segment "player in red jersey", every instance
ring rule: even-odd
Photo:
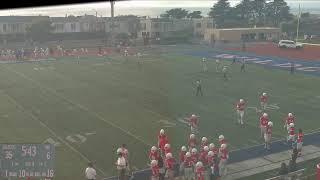
[[[219,154],[218,153],[218,148],[216,148],[214,143],[210,143],[209,146],[209,151],[212,151],[214,154],[215,155]]]
[[[284,123],[284,128],[288,129],[286,130],[289,131],[290,125],[290,123],[295,123],[295,116],[294,118],[293,113],[288,113],[288,116],[285,118]]]
[[[226,167],[227,161],[229,158],[229,152],[228,152],[226,144],[222,144],[220,149],[219,150],[219,155],[220,159],[219,166],[219,175],[222,176],[226,175]]]
[[[302,129],[299,129],[299,131],[297,135],[297,145],[298,155],[301,156],[303,141],[304,133],[303,135]]]
[[[189,124],[191,129],[191,133],[193,134],[197,134],[198,133],[199,123],[199,116],[197,116],[194,114],[192,114],[189,118],[185,118],[185,119]]]
[[[265,145],[265,149],[270,150],[271,141],[272,137],[272,128],[273,124],[270,120],[267,124],[266,129],[264,133]]]
[[[207,159],[208,165],[210,172],[211,172],[209,177],[211,178],[209,179],[216,179],[213,177],[217,177],[219,173],[219,170],[217,161],[217,157],[213,151],[209,151],[208,154]]]
[[[152,160],[150,164],[151,164],[151,172],[152,170],[151,180],[159,180],[160,170],[160,168],[159,168],[157,160]]]
[[[189,151],[193,150],[191,149],[194,148],[197,146],[197,142],[196,138],[194,134],[191,134],[189,137],[188,143],[189,149]]]
[[[149,154],[149,158],[151,161],[154,160],[158,160],[159,158],[159,154],[157,150],[157,147],[156,146],[152,146],[150,151]]]
[[[167,155],[166,153],[165,164],[166,169],[166,173],[165,177],[168,177],[168,180],[174,180],[174,168],[175,162],[176,164],[174,157],[173,159],[172,153],[168,153]]]
[[[189,152],[187,152],[185,158],[183,165],[184,167],[184,179],[187,180],[192,180],[194,177],[193,166],[194,168],[194,161],[192,159],[191,153]]]
[[[201,151],[200,154],[199,159],[203,164],[205,167],[208,163],[207,162],[207,156],[209,151],[209,147],[207,146],[206,145],[203,149],[202,153]]]
[[[265,110],[266,110],[267,105],[268,101],[268,98],[267,93],[262,93],[262,95],[260,97],[260,104],[262,109]]]
[[[167,154],[172,152],[171,149],[171,148],[170,144],[166,144],[164,148],[164,153]]]
[[[289,142],[293,143],[295,140],[295,132],[294,123],[290,123],[289,125],[288,136],[287,141],[289,145]]]
[[[198,152],[196,148],[193,148],[191,151],[191,157],[194,163],[195,165],[198,160],[199,158]]]
[[[227,141],[223,135],[220,135],[218,138],[218,139],[220,146],[223,144],[227,145]]]
[[[261,133],[261,137],[264,137],[264,135],[266,131],[267,126],[269,121],[268,115],[267,113],[263,113],[263,114],[260,118],[260,125]]]
[[[196,163],[196,165],[195,172],[196,176],[195,180],[205,180],[205,169],[202,162],[201,163],[200,161]]]
[[[179,161],[180,165],[179,172],[180,176],[182,176],[184,172],[184,166],[183,161],[184,163],[187,151],[187,149],[184,145],[183,147],[182,145],[181,150],[179,153]]]
[[[161,129],[158,136],[158,148],[162,151],[160,152],[164,153],[164,148],[165,144],[168,144],[169,142],[167,135],[166,135],[164,130],[162,129]]]
[[[200,151],[203,151],[203,148],[206,146],[208,146],[208,139],[206,137],[202,137],[201,142],[201,146]]]
[[[236,105],[237,117],[238,115],[237,119],[238,117],[238,123],[242,125],[244,124],[243,120],[245,111],[245,103],[243,99],[240,99],[238,103]]]

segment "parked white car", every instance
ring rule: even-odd
[[[300,43],[295,42],[291,40],[281,40],[280,42],[279,40],[278,47],[281,48],[292,48],[296,49],[303,48],[303,45]]]

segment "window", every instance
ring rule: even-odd
[[[141,23],[141,26],[142,30],[146,30],[146,23]]]
[[[201,28],[201,23],[197,23],[196,26],[197,28]]]
[[[155,23],[153,24],[154,28],[159,28],[159,23]]]
[[[71,26],[71,31],[75,31],[76,29],[76,27],[75,23],[72,23]]]
[[[213,27],[213,23],[207,23],[207,28],[212,28]]]
[[[3,32],[6,32],[7,30],[7,25],[5,24],[3,24]]]
[[[160,32],[155,32],[155,37],[160,37]]]

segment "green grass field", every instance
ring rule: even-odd
[[[145,168],[148,162],[147,153],[150,147],[156,144],[158,130],[164,127],[169,135],[173,148],[177,150],[186,143],[190,128],[177,120],[193,113],[200,115],[200,134],[208,137],[210,141],[216,143],[218,135],[224,134],[230,143],[230,149],[244,148],[262,143],[259,133],[258,124],[258,117],[254,109],[248,109],[245,120],[247,124],[244,128],[236,124],[234,104],[238,99],[243,98],[248,102],[248,106],[258,107],[260,93],[266,92],[270,95],[270,104],[275,104],[281,108],[268,111],[270,117],[274,124],[274,140],[284,138],[286,134],[281,121],[288,112],[294,112],[297,118],[296,127],[304,129],[305,133],[309,132],[318,128],[320,124],[318,120],[318,108],[320,104],[320,91],[319,78],[302,74],[289,75],[287,71],[269,69],[253,65],[247,65],[247,73],[240,73],[240,65],[231,65],[229,81],[224,81],[221,74],[215,72],[215,62],[208,62],[209,72],[205,73],[201,72],[201,65],[198,58],[167,54],[160,56],[145,56],[140,70],[134,57],[127,62],[122,57],[98,58],[82,58],[79,62],[72,58],[66,58],[53,62],[13,64],[0,64],[0,116],[2,123],[0,130],[0,143],[42,143],[50,138],[58,143],[56,158],[56,179],[71,180],[83,178],[83,172],[88,160],[94,161],[100,175],[106,177],[116,174],[114,163],[116,159],[115,151],[122,143],[126,143],[129,149],[131,165],[135,169]],[[198,79],[202,79],[204,97],[196,97],[193,82]],[[222,62],[229,65],[231,62]]]

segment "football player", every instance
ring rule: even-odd
[[[260,125],[261,133],[261,137],[264,137],[264,135],[266,131],[267,126],[269,121],[268,115],[267,113],[263,113],[263,114],[260,118]]]
[[[260,97],[260,104],[262,109],[265,110],[266,110],[267,105],[268,101],[268,98],[267,93],[262,93],[262,95]]]
[[[271,141],[272,137],[272,129],[273,123],[270,121],[269,121],[266,127],[266,129],[264,133],[265,145],[265,149],[270,150]]]
[[[238,123],[242,125],[244,124],[243,119],[244,119],[245,107],[246,105],[243,99],[240,99],[238,103],[236,105],[236,109],[238,117]]]

